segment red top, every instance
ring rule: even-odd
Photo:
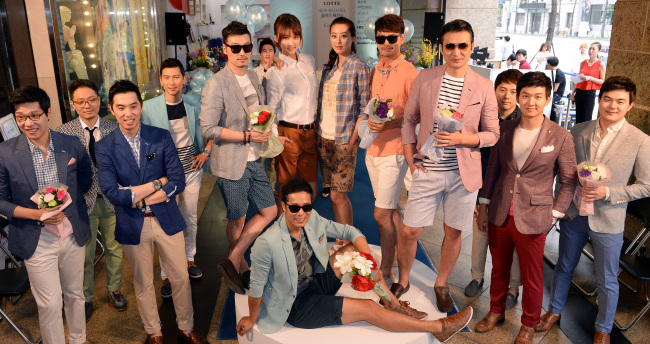
[[[588,60],[584,60],[581,64],[580,73],[586,76],[591,76],[598,79],[601,79],[600,72],[600,68],[601,60],[597,60],[593,65],[589,66]],[[601,87],[601,85],[591,81],[585,81],[578,83],[575,87],[576,89],[587,90],[599,90]]]

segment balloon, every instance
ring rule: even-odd
[[[245,16],[246,12],[246,8],[244,4],[239,0],[228,0],[225,6],[225,10],[226,18],[231,21],[238,21],[242,22]]]
[[[247,26],[247,28],[251,36],[252,39],[255,35],[256,30],[255,29],[255,25],[249,20],[245,18],[241,20],[239,20],[239,21]]]
[[[207,78],[208,79],[214,75],[214,72],[210,71],[212,70],[208,70],[203,73],[205,77],[205,78],[207,82]]]
[[[398,3],[394,0],[382,0],[380,3],[379,8],[379,12],[382,16],[384,15],[391,14],[400,15],[400,7]]]
[[[254,4],[257,0],[241,0],[241,2],[247,6],[250,6]]]
[[[366,34],[367,38],[374,40],[375,38],[375,23],[378,19],[378,17],[374,16],[370,16],[372,17],[368,17],[364,23],[363,28],[364,26],[364,31]]]
[[[404,19],[405,31],[404,30],[405,38],[405,42],[407,42],[413,37],[414,31],[414,26],[412,22],[410,20]]]
[[[206,79],[203,73],[201,72],[196,72],[192,77],[192,81],[190,82],[194,82],[198,85],[202,86],[206,81]]]
[[[246,13],[246,19],[253,23],[255,32],[262,30],[266,24],[268,16],[264,8],[258,5],[248,7],[248,11]]]
[[[200,87],[196,80],[191,80],[189,84],[190,88],[192,89],[196,88],[200,88]]]
[[[191,94],[192,94],[196,95],[200,97],[202,94],[202,87],[196,87],[191,90]]]
[[[367,57],[365,60],[366,64],[372,69],[379,61],[377,58],[371,57]]]

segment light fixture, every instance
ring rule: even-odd
[[[85,11],[84,14],[85,16],[86,14],[86,16],[90,14],[89,11]]]
[[[90,58],[95,58],[95,54],[90,54],[90,56],[89,54]]]
[[[91,66],[92,68],[96,68],[98,66],[96,64],[92,64]]]
[[[95,44],[91,43],[87,45],[91,48],[95,46],[93,45]]]
[[[91,27],[91,23],[90,22],[86,22],[85,25],[89,27],[90,25]]]

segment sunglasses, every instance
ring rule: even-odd
[[[311,212],[313,208],[313,204],[306,204],[301,206],[299,205],[287,204],[288,207],[290,212],[293,213],[298,213],[301,209],[306,213]]]
[[[239,54],[243,47],[244,53],[251,53],[251,52],[253,48],[253,44],[241,45],[229,45],[224,43],[226,46],[230,48],[233,54]]]
[[[444,46],[446,50],[454,50],[457,46],[459,50],[463,51],[469,48],[469,44],[465,43],[460,43],[456,44],[452,43],[448,43],[444,45]]]
[[[376,43],[380,45],[384,44],[387,39],[390,44],[394,44],[396,43],[399,36],[400,35],[391,35],[389,36],[376,36]]]

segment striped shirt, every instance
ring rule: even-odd
[[[50,139],[49,144],[46,149],[47,156],[47,160],[45,160],[41,149],[35,145],[28,138],[28,142],[31,153],[32,160],[34,165],[38,188],[41,189],[49,186],[53,183],[58,182],[58,171],[57,169],[53,145],[50,130]]]
[[[464,82],[464,78],[456,78],[445,73],[442,83],[440,93],[438,100],[438,104],[448,104],[455,108],[459,105]],[[423,164],[428,170],[441,171],[458,170],[457,154],[455,145],[449,147],[445,147],[443,155],[439,163],[433,163],[428,157],[424,159]],[[436,121],[433,131],[435,134],[438,130],[438,123]]]
[[[182,100],[176,104],[166,103],[166,104],[171,136],[177,149],[178,154],[185,174],[194,172],[190,159],[196,155],[196,148],[192,140],[184,103]]]

